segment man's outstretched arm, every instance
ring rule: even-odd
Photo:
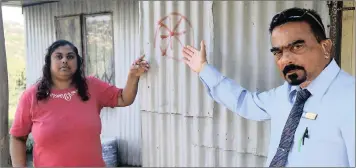
[[[266,120],[270,119],[270,115],[266,111],[266,106],[271,99],[274,93],[272,91],[260,93],[254,93],[247,90],[239,85],[231,79],[224,76],[219,72],[211,65],[207,64],[206,56],[205,45],[203,41],[201,43],[201,49],[200,51],[190,46],[183,48],[182,53],[184,57],[184,62],[195,72],[199,74],[200,79],[204,85],[207,89],[208,95],[218,103],[223,105],[230,110],[237,113],[244,118],[258,121],[262,120]]]

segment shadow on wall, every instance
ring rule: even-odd
[[[121,167],[141,167],[143,166],[138,166],[128,165],[127,162],[128,162],[127,159],[129,158],[128,153],[129,153],[128,148],[128,144],[129,144],[127,140],[125,140],[117,138],[117,140],[118,148],[117,146],[118,152],[118,166]]]
[[[127,164],[127,160],[126,162],[124,157],[126,153],[127,155],[128,149],[127,151],[128,141],[126,140],[122,140],[124,139],[117,138],[118,150],[118,165],[121,166],[126,166],[124,167],[128,166]]]

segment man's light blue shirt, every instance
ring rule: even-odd
[[[322,72],[319,76],[306,87],[312,95],[305,104],[303,117],[306,112],[317,114],[317,118],[313,120],[302,117],[295,134],[294,144],[288,156],[288,161],[286,166],[291,167],[302,166],[355,167],[355,81],[354,77],[341,70],[334,59]],[[276,153],[280,140],[283,129],[292,107],[295,99],[296,93],[300,88],[295,86],[291,86],[286,82],[282,85],[276,88],[260,93],[256,92],[251,92],[242,87],[232,80],[224,76],[215,69],[212,65],[206,64],[199,74],[201,80],[207,89],[210,97],[230,110],[247,119],[260,121],[265,120],[271,120],[271,134],[267,160],[265,165],[268,166]],[[298,150],[298,144],[305,131],[308,127],[309,138],[304,138],[304,143]]]

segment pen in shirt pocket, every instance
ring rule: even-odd
[[[307,126],[304,132],[299,141],[298,147],[299,145],[298,150],[300,152],[301,145],[305,146],[304,145],[305,138],[308,138],[309,139],[308,127]]]

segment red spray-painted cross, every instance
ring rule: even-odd
[[[156,48],[156,41],[160,41],[160,46],[161,55],[164,56],[172,58],[172,59],[180,61],[180,59],[175,58],[171,55],[168,54],[167,51],[170,47],[171,51],[173,49],[173,45],[172,45],[174,38],[180,45],[180,47],[183,47],[183,44],[180,38],[182,34],[183,35],[187,35],[187,31],[188,32],[190,36],[191,44],[193,44],[194,40],[194,32],[191,24],[189,20],[183,15],[177,12],[173,12],[168,15],[162,18],[158,21],[156,31],[155,29],[154,44],[154,48]],[[173,28],[172,21],[168,22],[170,23],[169,25],[164,23],[168,19],[172,20],[171,17],[180,17],[176,24],[175,24]],[[184,30],[180,31],[177,29],[185,22],[188,26],[188,30]],[[160,30],[166,33],[164,34],[160,34],[160,39],[157,39],[158,31]],[[164,42],[164,41],[168,39],[169,39],[168,42]],[[165,43],[167,44],[162,47],[162,46]]]

